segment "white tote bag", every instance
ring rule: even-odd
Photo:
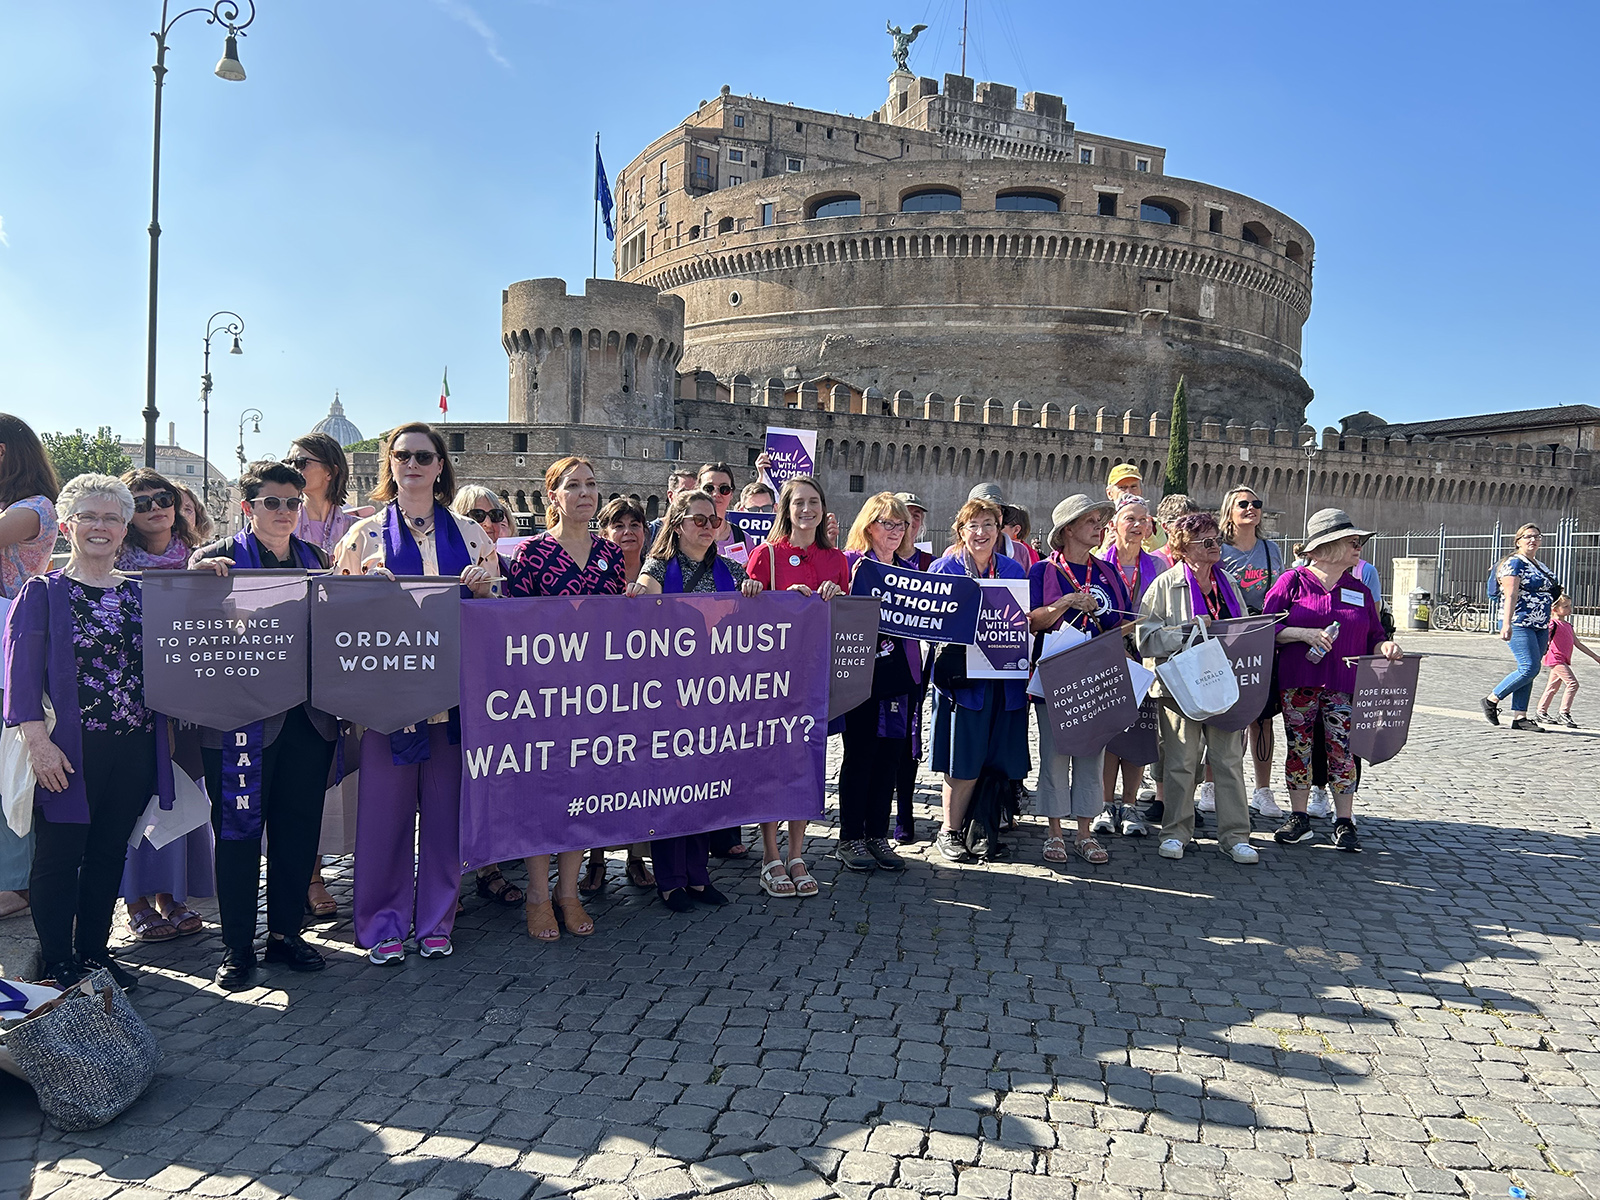
[[[1155,668],[1156,672],[1167,692],[1186,716],[1195,721],[1204,721],[1227,711],[1239,701],[1238,680],[1222,644],[1216,637],[1208,636],[1197,623],[1185,647]]]
[[[32,827],[34,795],[36,780],[30,757],[20,727],[10,726],[0,730],[0,806],[3,810],[6,823],[17,837],[26,837]],[[47,735],[53,731],[56,723],[54,710],[46,696],[44,703],[44,722]]]

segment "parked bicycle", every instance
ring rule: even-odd
[[[1458,594],[1434,601],[1431,607],[1430,627],[1436,630],[1474,632],[1486,632],[1490,626],[1490,608],[1482,599],[1466,593]]]

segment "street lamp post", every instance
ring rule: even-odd
[[[1309,520],[1309,506],[1312,472],[1312,467],[1318,448],[1314,437],[1310,437],[1300,446],[1307,460],[1305,498],[1303,520],[1303,538],[1308,536]]]
[[[252,432],[257,434],[261,432],[259,423],[263,416],[262,412],[255,408],[250,408],[243,411],[240,415],[238,428],[239,436],[236,452],[242,476],[248,462],[244,446],[245,425],[248,422],[253,424]]]
[[[201,378],[201,399],[203,407],[203,448],[202,452],[203,486],[203,505],[210,513],[209,480],[209,399],[212,389],[212,379],[209,369],[209,359],[212,337],[219,333],[231,336],[232,342],[229,353],[236,355],[243,354],[240,338],[244,327],[243,319],[227,309],[212,314],[204,339],[203,371]],[[219,317],[227,317],[233,319],[220,326],[216,324]]]
[[[177,21],[192,13],[207,13],[207,24],[224,24],[228,30],[223,55],[213,72],[221,79],[241,82],[246,77],[237,55],[237,38],[255,18],[254,0],[242,0],[249,8],[249,17],[241,22],[240,0],[220,0],[210,8],[201,7],[185,10],[168,19],[168,0],[163,0],[161,28],[151,35],[157,40],[157,56],[153,69],[155,80],[154,120],[148,285],[147,365],[144,449],[145,466],[155,467],[157,410],[156,396],[158,267],[159,263],[159,202],[162,101],[168,34]]]

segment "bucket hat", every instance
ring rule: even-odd
[[[1372,532],[1357,527],[1344,510],[1329,508],[1320,510],[1311,515],[1307,524],[1305,539],[1302,545],[1302,552],[1307,553],[1320,546],[1348,537],[1355,536],[1363,540],[1372,536]]]
[[[1080,494],[1068,497],[1057,504],[1052,513],[1052,528],[1047,544],[1054,548],[1059,534],[1068,525],[1090,513],[1099,511],[1109,517],[1114,510],[1114,504],[1107,498],[1094,498],[1087,495]]]

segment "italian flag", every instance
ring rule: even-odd
[[[446,367],[444,374],[441,395],[439,399],[439,407],[441,412],[447,414],[448,410],[448,401],[450,394],[448,383],[448,370]]]

